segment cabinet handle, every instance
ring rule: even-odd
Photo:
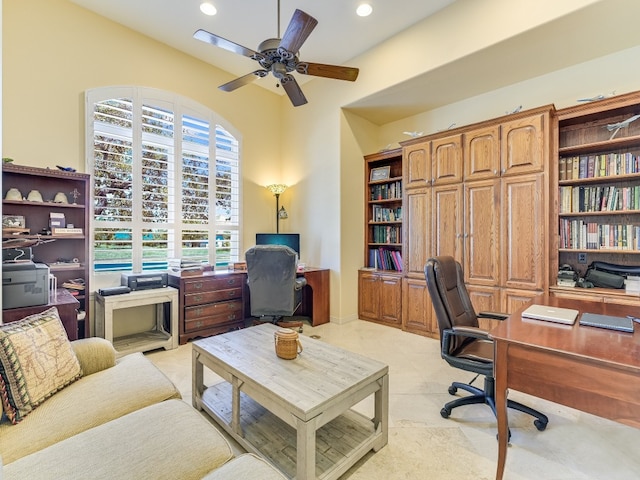
[[[204,323],[203,321],[199,321],[195,322],[195,327],[202,327]]]
[[[199,302],[203,300],[203,295],[195,295],[194,297],[194,301]]]
[[[497,175],[498,174],[498,170],[497,169],[493,171],[494,175]]]
[[[227,282],[228,285],[235,285],[236,281],[236,279],[228,279]]]
[[[227,317],[229,321],[230,320],[234,320],[236,319],[236,315],[234,314],[232,314]]]
[[[202,308],[198,308],[195,310],[196,314],[197,315],[201,315],[203,311],[203,309]]]
[[[235,295],[235,291],[231,290],[227,292],[227,296],[230,298],[233,298]]]
[[[201,282],[196,282],[192,284],[195,289],[201,289],[203,287],[203,283]]]

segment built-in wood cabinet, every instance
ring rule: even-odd
[[[88,325],[89,312],[90,272],[89,244],[90,232],[89,218],[90,212],[90,175],[82,173],[64,171],[57,169],[41,168],[5,163],[2,169],[2,190],[3,235],[4,247],[14,243],[17,247],[32,242],[33,261],[48,265],[50,274],[56,279],[58,288],[66,288],[78,302],[77,331],[69,332],[70,338],[83,338],[91,335]],[[15,228],[5,226],[4,216],[22,218],[24,228],[18,233]],[[55,214],[54,221],[63,222],[64,228],[52,229],[52,214]],[[7,192],[12,189],[12,193],[7,197]]]
[[[401,322],[402,278],[398,275],[393,275],[363,270],[359,270],[359,318],[385,324],[396,327],[401,327]]]
[[[558,265],[569,264],[583,276],[590,262],[599,261],[622,265],[640,266],[640,117],[640,91],[558,110],[558,152],[554,159],[554,166],[557,170],[558,187],[557,211],[553,214],[559,234],[552,253],[551,288],[552,294],[568,298],[587,298],[597,301],[640,305],[640,298],[636,295],[627,295],[623,289],[619,290],[597,288],[588,290],[556,285]]]
[[[424,267],[429,257],[440,255],[452,256],[463,265],[467,287],[476,310],[509,313],[548,288],[549,250],[551,228],[549,194],[549,163],[554,143],[551,139],[554,107],[546,106],[477,124],[402,142],[403,218],[401,324],[404,330],[434,337],[439,335],[437,324],[426,286]],[[360,273],[360,317],[380,320],[381,300],[380,279]],[[491,326],[493,321],[483,320],[485,326]]]
[[[402,149],[396,149],[365,156],[365,226],[364,267],[359,273],[358,313],[360,318],[393,326],[401,326],[401,279],[405,261],[403,253],[403,236],[405,232],[403,227],[406,210],[403,205],[403,178]]]
[[[423,267],[429,258],[438,255],[451,255],[463,265],[467,286],[476,309],[508,313],[548,287],[549,249],[549,161],[552,146],[551,135],[552,106],[547,106],[474,125],[403,142],[403,247],[404,263],[402,289],[402,328],[407,331],[432,336],[438,336],[437,324],[428,294]]]

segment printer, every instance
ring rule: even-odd
[[[128,272],[123,272],[121,275],[121,285],[130,288],[132,291],[150,289],[163,288],[168,286],[168,276],[167,272],[155,271],[153,272],[138,273]]]
[[[2,308],[6,309],[42,305],[46,305],[49,301],[49,268],[47,265],[33,262],[17,262],[15,263],[4,263],[2,266],[2,285],[3,303]]]

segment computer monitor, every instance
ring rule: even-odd
[[[273,234],[271,233],[256,233],[256,245],[284,245],[293,249],[297,254],[300,260],[300,234],[294,233]]]

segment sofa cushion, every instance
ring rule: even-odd
[[[288,478],[269,463],[253,454],[243,454],[205,476],[202,480],[217,480],[240,479],[280,480],[283,480]]]
[[[82,370],[60,319],[56,308],[52,307],[41,313],[29,316],[19,321],[0,326],[0,388],[4,410],[9,420],[14,424],[19,422],[50,396],[81,377]]]
[[[77,479],[90,480],[94,479],[161,480],[177,479],[184,480],[200,480],[204,475],[228,461],[233,455],[228,443],[217,429],[197,411],[181,400],[173,400],[150,406],[86,431],[7,465],[4,470],[4,480],[22,480]],[[227,478],[264,478],[259,476]]]
[[[135,353],[120,358],[114,367],[83,377],[48,399],[17,425],[0,424],[0,453],[5,464],[86,430],[150,405],[173,398],[180,398],[180,394],[172,382],[149,360],[140,353]]]

